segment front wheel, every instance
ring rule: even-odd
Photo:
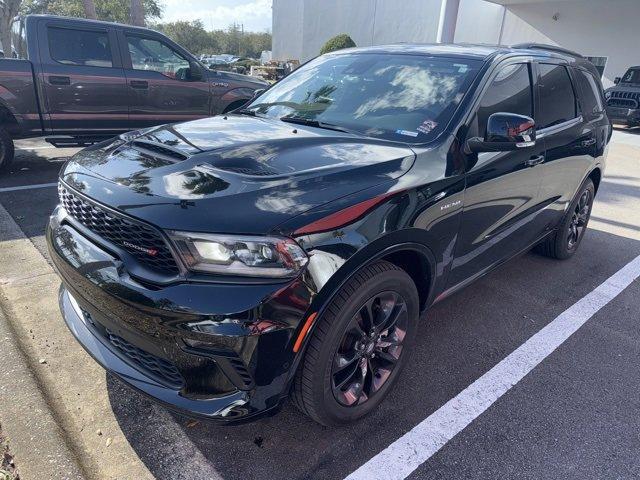
[[[414,339],[419,313],[419,303],[417,290],[411,278],[405,271],[386,261],[380,261],[362,269],[336,294],[320,318],[312,334],[294,383],[293,400],[300,409],[320,424],[327,425],[340,425],[355,421],[371,412],[380,404],[392,388],[406,362]]]
[[[590,217],[595,194],[595,188],[591,179],[588,179],[577,194],[570,206],[557,231],[536,247],[536,251],[541,254],[552,258],[561,259],[568,259],[576,252],[585,234]]]
[[[4,170],[9,167],[10,164],[13,160],[15,153],[14,144],[12,139],[9,133],[2,127],[0,127],[0,171]]]

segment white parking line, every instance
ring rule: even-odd
[[[1,193],[24,190],[56,187],[58,183],[47,183],[45,184],[39,184],[27,185],[11,187],[6,187],[0,188],[0,193]]]
[[[437,452],[448,442],[479,416],[553,352],[595,314],[640,276],[640,255],[595,289],[562,313],[489,371],[407,433],[393,443],[347,477],[348,480],[381,479],[388,480],[405,478]]]

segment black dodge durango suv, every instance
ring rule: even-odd
[[[438,45],[394,45],[344,50],[314,59],[237,111],[222,116],[136,131],[80,151],[62,169],[59,182],[60,204],[51,216],[46,238],[53,262],[62,279],[60,304],[67,326],[95,360],[130,386],[186,414],[224,421],[244,420],[275,411],[290,394],[301,410],[323,425],[335,425],[357,420],[378,406],[393,387],[412,349],[421,312],[509,259],[532,248],[552,258],[567,259],[575,253],[583,237],[603,171],[611,127],[604,109],[602,87],[595,67],[575,52],[537,45],[509,47]]]

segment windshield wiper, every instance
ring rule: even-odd
[[[355,134],[359,134],[359,133],[340,126],[312,119],[301,117],[289,117],[285,116],[280,118],[281,121],[291,123],[314,127],[343,132],[344,133]]]

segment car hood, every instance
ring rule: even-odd
[[[391,182],[409,170],[415,158],[414,152],[406,146],[317,128],[303,127],[274,120],[238,115],[227,115],[152,129],[86,149],[72,157],[61,173],[62,180],[73,188],[101,203],[166,229],[228,233],[264,234],[296,215],[349,194],[387,182]]]

